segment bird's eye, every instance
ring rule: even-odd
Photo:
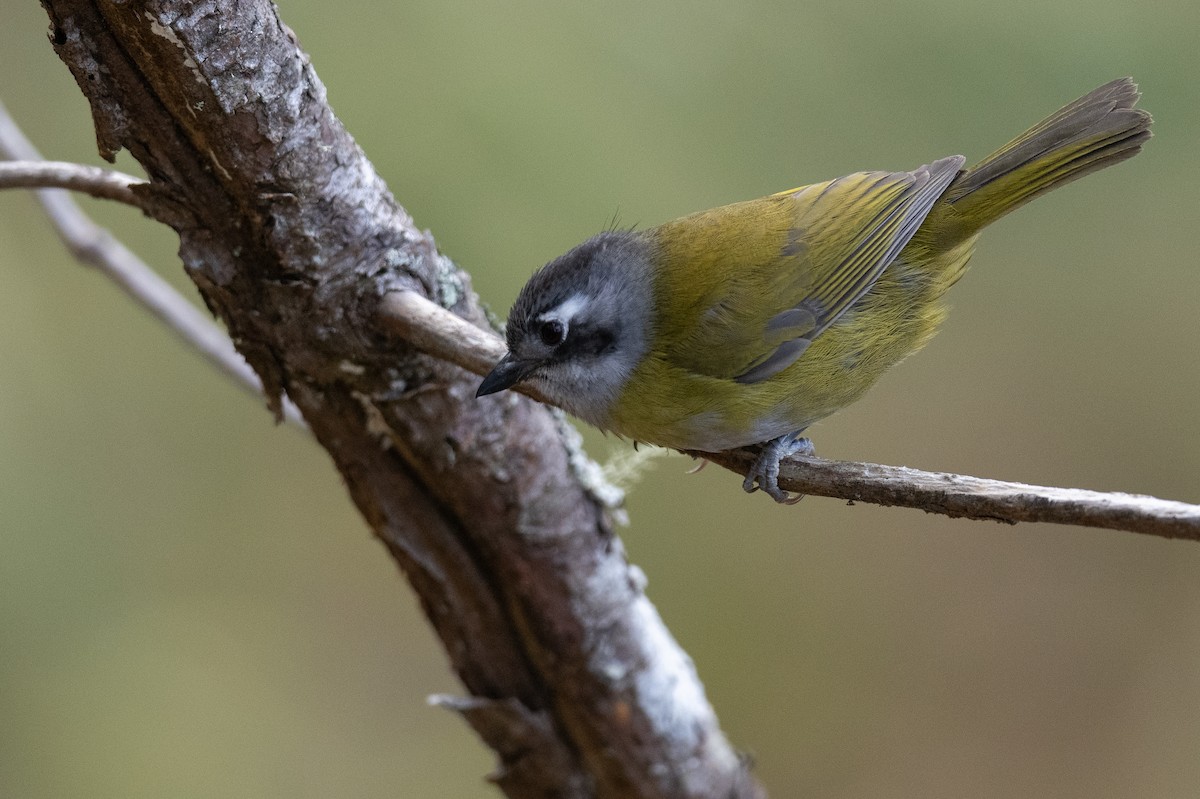
[[[555,347],[562,343],[565,339],[567,330],[565,325],[561,320],[553,318],[543,321],[538,328],[538,334],[542,343],[548,347]]]

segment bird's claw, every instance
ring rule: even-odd
[[[789,434],[772,440],[766,444],[744,480],[743,487],[747,493],[752,493],[760,488],[778,503],[792,505],[804,498],[803,494],[791,494],[778,486],[778,480],[781,460],[795,454],[810,455],[815,451],[810,439],[794,434]]]

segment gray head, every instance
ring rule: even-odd
[[[524,380],[534,384],[557,404],[586,421],[603,427],[608,411],[648,347],[653,287],[646,240],[629,230],[600,233],[539,269],[523,288],[509,315],[506,332],[509,351],[480,385],[476,397],[504,390]]]

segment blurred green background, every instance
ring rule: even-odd
[[[812,430],[819,454],[1055,485],[1133,491],[1200,503],[1200,61],[1195,0],[1079,2],[837,4],[825,3],[364,3],[341,5],[287,0],[280,11],[309,52],[338,112],[406,207],[474,277],[477,292],[502,314],[532,269],[610,222],[645,224],[861,169],[906,169],[958,151],[976,159],[1064,103],[1115,76],[1134,74],[1156,119],[1156,138],[1136,160],[1057,192],[988,231],[941,335],[858,404]],[[424,704],[428,693],[458,690],[407,586],[351,507],[326,456],[299,432],[273,427],[266,411],[218,376],[107,283],[68,259],[29,195],[4,192],[0,206],[0,796],[489,797],[490,755],[458,719]],[[1192,797],[1200,795],[1200,546],[1118,533],[1029,525],[1014,528],[811,498],[790,509],[741,493],[740,480],[715,468],[687,477],[688,460],[663,458],[630,496],[626,546],[649,576],[649,594],[695,662],[731,739],[752,754],[773,797]],[[35,3],[9,1],[0,26],[0,97],[48,157],[98,163],[86,104],[46,42],[46,19]],[[190,296],[171,234],[124,208],[84,204]],[[594,436],[591,451],[602,460],[616,444]]]

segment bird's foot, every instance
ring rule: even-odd
[[[764,446],[758,458],[746,476],[743,487],[746,492],[752,493],[760,488],[777,502],[790,505],[798,502],[805,496],[801,494],[792,495],[778,487],[778,480],[781,460],[795,454],[810,455],[815,451],[810,439],[803,437],[798,432],[779,437],[768,442]]]

